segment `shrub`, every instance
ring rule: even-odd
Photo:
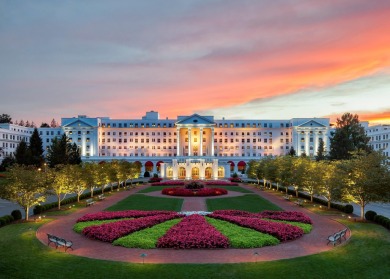
[[[4,220],[1,216],[0,218],[0,226],[2,226],[6,225],[6,223],[5,218]]]
[[[378,214],[374,211],[369,210],[369,212],[368,210],[365,214],[365,219],[371,221],[373,221],[375,216]]]
[[[376,215],[373,220],[374,222],[379,224],[383,226],[388,229],[390,229],[390,219],[384,216],[380,215]]]
[[[149,171],[145,171],[144,173],[144,177],[150,177],[150,175]]]
[[[18,220],[22,219],[22,214],[20,210],[13,210],[11,213],[12,217],[13,215],[14,220]]]
[[[353,207],[351,204],[347,204],[346,206],[345,204],[344,211],[345,213],[349,214],[353,213],[354,208]]]

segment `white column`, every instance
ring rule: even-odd
[[[319,143],[319,136],[318,131],[315,131],[314,134],[314,142],[313,153],[315,157],[317,154]]]
[[[188,128],[188,155],[191,156],[192,156],[191,147],[191,128]]]
[[[218,180],[218,159],[213,159],[213,178],[214,180]]]
[[[214,129],[212,126],[211,131],[211,156],[214,156]]]
[[[310,155],[309,144],[310,146],[309,136],[310,138],[309,133],[308,131],[307,131],[305,131],[305,152],[308,157]]]
[[[230,169],[230,163],[226,163],[226,165],[224,167],[225,170],[224,175],[225,178],[229,178],[231,176]]]
[[[178,171],[179,165],[178,167],[177,159],[173,159],[172,162],[172,169],[173,173],[172,174],[172,178],[173,180],[177,180],[178,178]]]
[[[191,180],[192,176],[192,165],[191,167],[190,159],[186,159],[186,177],[185,179],[187,180]]]
[[[176,137],[177,143],[177,156],[180,156],[180,128],[177,128],[177,133]]]
[[[166,174],[165,163],[160,163],[160,177],[164,179],[166,178]]]
[[[200,146],[199,151],[200,149],[200,155],[198,156],[203,156],[203,128],[200,128]]]

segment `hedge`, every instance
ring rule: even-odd
[[[388,229],[390,229],[390,219],[384,216],[380,215],[376,215],[373,219],[374,222],[379,224]]]
[[[5,215],[1,217],[0,218],[0,226],[3,226],[8,224],[12,222],[13,220],[14,222],[14,217],[11,215]]]

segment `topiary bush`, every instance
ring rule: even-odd
[[[196,190],[196,189],[200,189],[204,188],[204,184],[198,181],[192,181],[186,184],[185,185],[185,189]]]
[[[150,177],[150,175],[149,171],[145,171],[144,173],[144,177]]]
[[[13,215],[14,220],[18,220],[22,219],[22,214],[20,210],[13,210],[11,213],[12,217]]]
[[[378,214],[374,211],[369,210],[369,212],[368,210],[365,214],[365,219],[371,221],[373,221],[375,216]]]

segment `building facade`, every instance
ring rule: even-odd
[[[304,153],[312,157],[316,155],[320,141],[324,141],[326,152],[329,148],[329,135],[330,127],[328,118],[296,118],[288,120],[242,120],[216,119],[212,116],[203,116],[196,114],[188,116],[179,116],[175,119],[160,119],[158,112],[150,111],[140,119],[111,119],[107,117],[90,118],[84,115],[71,118],[62,118],[61,126],[56,128],[38,128],[45,151],[54,137],[59,137],[65,133],[71,143],[75,143],[79,146],[83,161],[125,160],[137,162],[142,166],[142,174],[146,171],[157,173],[164,178],[179,179],[197,178],[202,179],[215,179],[229,177],[233,173],[244,172],[247,164],[250,160],[256,160],[268,156],[286,155],[293,148],[298,156]],[[18,135],[29,137],[34,129],[21,127]],[[6,147],[6,154],[13,153],[17,143],[17,136],[12,149]],[[16,134],[14,126],[9,130]]]

